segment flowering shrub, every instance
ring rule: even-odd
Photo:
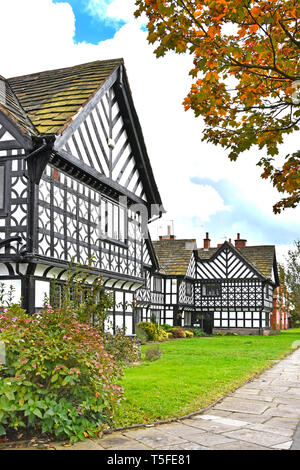
[[[172,328],[172,326],[167,324],[163,324],[159,325],[166,331],[169,332]]]
[[[168,337],[167,333],[164,328],[157,324],[152,322],[141,322],[137,324],[138,329],[140,329],[146,333],[148,342],[149,341],[164,341],[168,339]]]
[[[137,327],[141,329],[146,333],[148,342],[149,341],[157,341],[158,339],[157,325],[155,323],[149,322],[141,322],[137,324]]]
[[[193,332],[189,330],[185,330],[185,334],[187,338],[191,338],[194,337],[194,333]]]
[[[158,326],[158,341],[166,341],[168,339],[168,335],[166,331],[160,326]]]
[[[177,328],[173,328],[172,327],[171,332],[174,338],[185,338],[186,336],[186,335],[183,329],[179,327]]]
[[[110,333],[105,333],[103,337],[104,339],[104,345],[105,349],[109,354],[113,355],[115,361],[123,363],[130,363],[139,361],[140,357],[140,351],[139,344],[132,338],[125,335],[125,331],[122,329],[118,329],[114,335]]]
[[[74,441],[90,436],[97,436],[111,420],[116,404],[120,402],[122,395],[122,390],[118,383],[121,372],[119,367],[109,354],[104,350],[102,337],[95,328],[87,324],[81,324],[71,315],[67,316],[48,307],[39,315],[28,316],[17,305],[0,313],[0,341],[4,341],[6,348],[6,364],[0,366],[0,435],[5,435],[8,430],[26,427],[40,433],[52,433],[58,438]]]

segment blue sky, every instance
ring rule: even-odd
[[[111,19],[94,15],[87,6],[89,2],[86,0],[54,0],[54,3],[69,3],[71,6],[75,15],[75,25],[76,29],[74,39],[77,42],[87,42],[91,44],[97,44],[101,41],[113,38],[117,30],[124,26],[125,22],[124,20],[119,20],[115,19],[112,21]],[[110,2],[108,1],[102,1],[103,5]]]
[[[207,185],[213,187],[222,198],[225,204],[230,210],[218,211],[204,227],[212,234],[218,234],[222,243],[222,237],[227,235],[227,239],[235,237],[238,232],[246,239],[249,235],[260,243],[267,243],[279,245],[289,245],[291,241],[299,238],[299,232],[300,224],[296,219],[294,224],[283,224],[280,216],[271,213],[267,214],[262,210],[255,203],[241,195],[238,187],[234,187],[230,181],[225,179],[216,182],[208,178],[202,178],[192,177],[190,182],[200,185]],[[236,231],[231,230],[235,227]]]

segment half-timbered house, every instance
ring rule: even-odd
[[[197,248],[194,240],[178,240],[170,234],[153,243],[159,263],[159,275],[155,274],[152,284],[161,286],[164,302],[160,309],[161,314],[157,318],[163,323],[185,326],[197,326],[210,333],[222,331],[226,332],[230,331],[248,334],[261,334],[271,329],[270,318],[273,307],[273,291],[279,284],[275,250],[275,246],[247,246],[246,240],[242,240],[239,233],[234,245],[230,241],[211,248],[208,232],[204,241],[203,248]],[[159,277],[162,281],[154,281]]]
[[[207,331],[226,331],[231,330],[236,332],[258,334],[270,328],[270,317],[273,307],[273,291],[279,284],[275,250],[275,246],[247,246],[247,241],[240,238],[238,233],[234,245],[227,241],[217,247],[210,247],[210,240],[207,232],[203,248],[198,250],[195,289],[195,318],[199,312],[205,317]]]
[[[95,261],[92,274],[96,276],[102,275],[105,287],[114,292],[116,306],[110,317],[114,327],[126,327],[129,334],[134,328],[134,292],[150,280],[151,271],[158,268],[157,260],[147,233],[147,223],[160,216],[163,211],[161,200],[154,178],[122,59],[115,59],[6,79],[0,76],[0,282],[15,286],[15,300],[22,298],[22,305],[30,314],[42,307],[45,295],[51,296],[51,280],[56,277],[56,292],[65,279],[67,267],[71,260],[84,266],[92,256]],[[145,228],[143,224],[141,207],[145,208],[148,215]]]
[[[149,321],[153,314],[156,318],[157,322],[161,324],[169,324],[173,326],[180,325],[190,325],[194,308],[194,286],[196,262],[195,254],[196,244],[196,239],[177,240],[169,232],[168,236],[160,237],[160,241],[152,241],[157,258],[159,267],[159,271],[152,274],[149,284],[151,303],[147,308],[143,310],[142,317],[144,321]]]

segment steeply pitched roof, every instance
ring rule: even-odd
[[[31,135],[38,135],[34,127],[24,111],[17,98],[13,92],[7,80],[0,75],[0,109],[23,133]]]
[[[43,135],[48,134],[57,134],[67,124],[94,95],[117,67],[123,63],[123,59],[112,59],[114,60],[97,61],[89,63],[61,69],[46,71],[28,75],[15,77],[8,80],[9,84],[27,115],[39,133]]]
[[[272,273],[275,254],[275,245],[263,245],[261,246],[249,246],[237,248],[238,247],[234,248],[247,260],[257,269],[261,272],[264,277],[271,279],[272,277]]]
[[[257,270],[266,278],[271,279],[275,255],[275,245],[263,245],[261,246],[231,247],[235,250],[251,265]],[[198,249],[198,255],[200,259],[208,260],[215,254],[219,247],[213,247],[208,250]]]
[[[159,265],[161,274],[172,275],[178,275],[185,276],[188,268],[193,251],[196,247],[196,239],[183,239],[181,240],[169,240],[153,241],[153,245],[155,250]]]

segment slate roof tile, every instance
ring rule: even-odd
[[[168,275],[174,275],[185,276],[188,268],[193,251],[196,247],[196,239],[181,239],[176,240],[170,240],[152,241],[160,268],[160,273]]]
[[[66,68],[47,71],[11,78],[6,81],[20,104],[20,109],[14,109],[13,115],[23,114],[31,126],[31,131],[36,133],[37,130],[41,135],[48,134],[59,133],[71,119],[94,95],[119,65],[123,64],[123,59],[112,59],[114,60],[97,61]]]

